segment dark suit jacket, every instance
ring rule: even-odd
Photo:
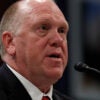
[[[4,62],[3,64],[0,68],[0,100],[32,100],[28,93],[27,92],[24,87],[17,78],[10,70],[6,65]],[[53,100],[71,100],[71,99],[59,93],[58,91],[54,90],[53,93]]]

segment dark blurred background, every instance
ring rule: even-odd
[[[65,71],[63,78],[56,84],[56,88],[64,93],[69,95],[73,97],[77,100],[100,100],[100,75],[93,73],[85,73],[77,72],[74,68],[75,64],[80,61],[85,63],[89,65],[89,66],[97,69],[100,70],[100,27],[100,0],[55,0],[60,8],[63,12],[65,16],[69,23],[70,29],[68,35],[68,40],[69,54],[69,58],[68,65]]]
[[[76,100],[100,100],[100,80],[99,76],[93,74],[87,73],[82,73],[78,72],[74,69],[74,65],[78,62],[81,61],[85,63],[94,68],[98,68],[96,69],[100,70],[100,29],[100,0],[55,0],[55,1],[62,11],[66,18],[69,23],[70,29],[68,35],[68,41],[69,59],[68,64],[63,76],[54,86],[54,88],[58,89],[58,90],[66,95],[72,96]],[[2,16],[2,15],[7,8],[13,3],[17,0],[1,0],[0,7],[0,20]]]

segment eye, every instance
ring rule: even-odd
[[[66,29],[64,27],[60,27],[58,30],[59,33],[63,33],[66,34]]]
[[[66,41],[67,33],[67,28],[65,27],[60,27],[58,28],[58,32],[64,41],[65,39]]]
[[[49,30],[49,26],[45,24],[43,24],[40,26],[40,30],[47,31],[45,30]]]
[[[48,24],[42,23],[44,24],[39,24],[36,29],[36,31],[39,36],[43,36],[47,35],[50,29],[50,25]]]

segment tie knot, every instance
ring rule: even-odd
[[[42,99],[43,100],[49,100],[51,99],[47,96],[43,96]]]

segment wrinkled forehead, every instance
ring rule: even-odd
[[[29,22],[29,18],[32,22],[34,17],[34,21],[36,17],[40,18],[38,17],[43,17],[44,19],[45,16],[49,16],[50,19],[50,16],[58,20],[59,19],[61,19],[61,22],[63,22],[67,24],[68,24],[63,14],[59,8],[55,3],[54,1],[50,0],[27,0],[23,2],[20,6],[22,13],[24,13],[25,16],[29,16],[27,18]]]
[[[19,8],[23,9],[21,11],[25,12],[24,11],[29,13],[33,13],[31,12],[36,13],[51,13],[52,12],[59,15],[63,16],[63,14],[56,4],[55,4],[53,0],[27,0],[25,1],[23,0],[21,4],[19,5],[20,7]]]
[[[50,5],[54,4],[55,5],[54,1],[52,0],[20,0],[19,3],[20,8],[32,7],[33,8],[36,6],[43,5],[48,4],[46,5]]]

